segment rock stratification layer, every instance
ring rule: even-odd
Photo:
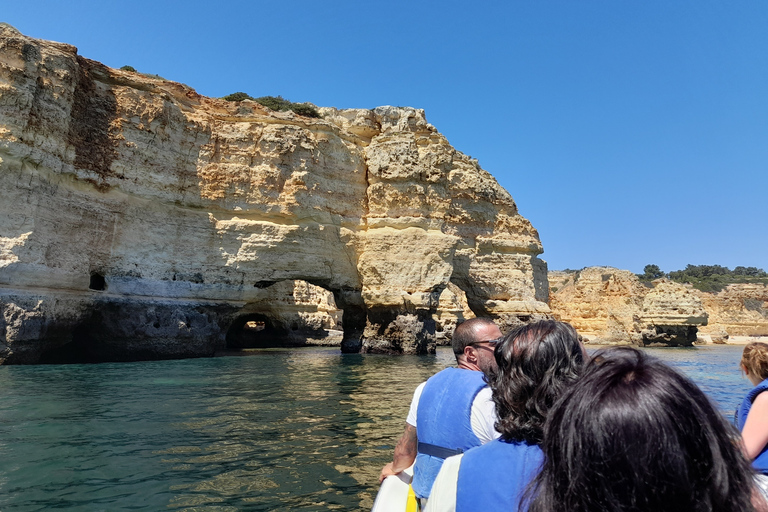
[[[730,284],[717,293],[703,292],[692,287],[662,279],[643,284],[633,272],[607,267],[589,267],[576,272],[549,271],[550,293],[550,306],[555,317],[571,322],[591,343],[606,344],[690,344],[696,341],[703,342],[726,343],[730,336],[749,336],[759,338],[768,336],[768,284]]]
[[[597,344],[674,345],[691,345],[696,341],[698,326],[707,325],[708,316],[698,295],[687,286],[661,279],[646,286],[632,272],[609,267],[589,267],[574,273],[551,272],[549,278],[552,291],[550,301],[553,315],[560,319],[571,323],[588,342]]]
[[[246,344],[262,328],[274,339],[297,339],[288,318],[303,299],[286,299],[311,285],[327,290],[343,313],[343,350],[419,353],[435,350],[435,316],[441,309],[463,315],[453,304],[439,304],[463,294],[471,311],[510,324],[549,312],[546,264],[537,257],[543,250],[536,230],[519,213],[511,196],[475,161],[455,150],[425,118],[423,110],[382,106],[373,110],[321,109],[321,120],[268,109],[253,101],[230,102],[204,97],[187,86],[142,74],[112,69],[78,55],[73,46],[27,38],[8,25],[0,25],[0,342],[0,361],[35,362],[69,357],[90,360],[202,356],[226,347]],[[329,322],[315,319],[313,330],[323,331]]]
[[[701,333],[710,335],[714,342],[726,342],[730,336],[745,336],[768,337],[768,285],[762,284],[732,284],[717,293],[709,293],[693,290],[701,299],[705,309],[709,315],[709,323],[707,327],[701,329]]]

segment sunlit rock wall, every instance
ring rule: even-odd
[[[555,317],[571,323],[588,342],[596,344],[675,345],[690,345],[696,342],[698,327],[707,324],[708,317],[700,299],[690,287],[664,280],[658,280],[646,286],[632,272],[609,267],[589,267],[576,272],[550,272],[550,306]]]
[[[731,284],[718,293],[702,292],[689,286],[662,279],[644,286],[632,272],[608,267],[589,267],[577,272],[549,271],[550,305],[554,316],[570,322],[593,343],[619,344],[623,343],[646,344],[658,343],[672,345],[711,341],[725,344],[731,336],[768,336],[768,286],[761,284]]]
[[[440,297],[451,282],[462,292],[473,314],[493,316],[506,326],[548,313],[546,264],[536,256],[543,252],[536,230],[519,213],[511,196],[473,160],[459,152],[414,108],[381,107],[373,110],[321,109],[321,120],[270,110],[252,101],[230,102],[201,96],[187,86],[138,73],[116,70],[79,56],[73,46],[27,38],[5,24],[0,26],[0,225],[0,361],[35,362],[77,352],[94,359],[204,356],[248,340],[250,325],[268,326],[276,337],[291,336],[291,323],[268,298],[279,283],[299,281],[328,290],[342,312],[343,350],[418,353],[433,351]]]
[[[699,330],[704,334],[710,335],[714,341],[726,341],[731,336],[768,336],[768,285],[760,284],[731,284],[721,291],[716,293],[708,293],[695,290],[709,316],[709,324]]]

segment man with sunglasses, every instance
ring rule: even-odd
[[[452,338],[452,345],[458,368],[446,368],[418,386],[414,394],[406,423],[405,431],[396,445],[394,459],[381,470],[380,482],[390,475],[397,474],[414,464],[414,476],[412,486],[416,495],[424,506],[435,478],[445,458],[498,438],[500,434],[495,429],[496,413],[490,390],[483,375],[496,369],[494,349],[503,336],[494,322],[487,318],[474,318],[464,322],[457,327]]]

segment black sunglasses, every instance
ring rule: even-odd
[[[503,336],[501,337],[496,339],[480,341],[469,343],[469,345],[475,345],[484,343],[488,343],[489,345],[494,346],[501,342],[503,340]]]

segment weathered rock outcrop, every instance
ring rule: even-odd
[[[458,324],[470,318],[474,318],[476,316],[468,306],[465,293],[459,287],[452,283],[449,283],[439,297],[439,307],[434,317],[436,325],[438,344],[446,344],[450,343],[453,333]]]
[[[718,293],[709,293],[692,290],[700,299],[709,316],[709,324],[700,330],[702,334],[710,335],[713,341],[725,341],[731,336],[768,336],[768,286],[763,284],[731,284]]]
[[[572,322],[577,329],[595,343],[643,343],[686,344],[698,340],[704,342],[726,343],[731,336],[768,336],[768,286],[763,284],[731,284],[718,293],[701,292],[692,287],[663,280],[655,281],[651,288],[643,285],[632,272],[606,267],[590,267],[575,273],[555,271],[549,273],[550,290],[550,305],[555,316]]]
[[[644,297],[638,324],[641,328],[641,332],[643,344],[685,345],[689,346],[697,341],[698,326],[707,325],[708,317],[699,298],[689,287],[663,279],[653,281],[653,288]]]
[[[707,314],[704,310],[700,298],[688,287],[662,279],[653,282],[650,288],[639,281],[636,275],[628,271],[607,267],[590,267],[574,273],[550,272],[551,293],[550,304],[553,316],[570,323],[591,343],[599,344],[674,345],[690,345],[696,341],[697,327],[707,324]]]
[[[235,328],[230,328],[226,346],[233,348],[255,348],[276,345],[301,345],[309,342],[313,344],[339,344],[342,340],[342,311],[336,308],[334,295],[329,291],[301,280],[294,281],[286,280],[264,288],[261,296],[250,301],[239,313]]]
[[[37,362],[79,353],[92,360],[202,356],[230,346],[247,345],[263,329],[276,338],[297,338],[285,314],[287,302],[272,301],[300,281],[328,290],[343,313],[343,350],[420,353],[434,350],[437,313],[445,290],[455,284],[474,314],[490,315],[509,325],[548,312],[546,264],[536,257],[543,251],[536,230],[520,215],[512,198],[478,163],[454,149],[426,119],[421,109],[386,107],[368,110],[321,109],[322,120],[271,110],[252,101],[232,102],[203,97],[187,86],[137,73],[116,70],[79,56],[73,46],[27,38],[5,24],[0,29],[0,362]],[[328,329],[305,317],[296,331]]]

